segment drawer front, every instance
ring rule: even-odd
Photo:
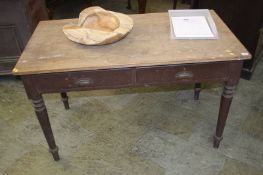
[[[222,80],[226,78],[227,76],[227,72],[228,68],[226,63],[219,63],[215,64],[187,64],[179,66],[169,66],[149,67],[137,68],[136,80],[136,84],[139,85],[163,84],[166,84],[178,82],[194,82],[210,80]]]
[[[45,92],[52,92],[76,90],[95,89],[111,88],[124,87],[128,86],[132,84],[132,73],[131,69],[115,69],[113,70],[100,70],[92,71],[74,72],[60,73],[44,74],[28,76],[26,79],[29,78],[31,79],[31,83],[33,77],[35,84],[40,92],[44,93]]]

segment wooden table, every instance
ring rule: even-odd
[[[214,137],[214,147],[218,147],[221,140],[225,124],[235,88],[238,83],[242,66],[243,60],[251,58],[249,53],[231,32],[213,10],[211,12],[218,29],[219,35],[219,40],[171,40],[169,22],[167,13],[162,13],[135,15],[131,15],[134,21],[134,27],[130,34],[124,39],[116,43],[102,46],[86,46],[75,43],[67,39],[62,32],[62,26],[78,19],[73,19],[46,21],[40,22],[32,37],[13,71],[14,75],[21,75],[28,98],[32,101],[37,116],[49,146],[49,149],[55,160],[59,160],[58,150],[55,141],[50,124],[47,111],[42,96],[43,93],[61,93],[65,108],[69,109],[68,98],[66,92],[71,91],[146,86],[167,85],[171,85],[179,83],[199,83],[209,81],[217,81],[224,82],[224,89],[222,95],[216,131]]]

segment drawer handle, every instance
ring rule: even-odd
[[[188,71],[183,71],[176,73],[175,77],[181,79],[192,78],[193,77],[193,73]]]
[[[74,83],[79,86],[84,86],[91,85],[93,82],[91,79],[87,78],[83,79],[80,79]]]

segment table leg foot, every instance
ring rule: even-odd
[[[40,94],[39,96],[35,97],[32,101],[33,105],[35,109],[35,112],[39,121],[40,124],[45,137],[49,147],[49,149],[52,154],[55,161],[59,161],[58,148],[56,145],[55,141],[51,127],[48,115],[47,110],[42,97]]]
[[[71,107],[69,107],[68,97],[66,92],[62,92],[61,95],[62,101],[66,110],[67,110]]]
[[[49,147],[49,152],[52,154],[53,158],[55,161],[59,161],[60,159],[58,152],[58,150],[59,150],[57,146],[56,147],[55,149],[50,149]]]
[[[223,137],[220,137],[214,136],[213,145],[214,148],[219,148],[220,142],[222,141]]]
[[[221,97],[220,107],[219,112],[217,124],[216,131],[214,138],[214,147],[217,148],[219,147],[220,141],[221,141],[223,137],[222,137],[224,129],[226,122],[230,107],[233,97],[234,92],[236,87],[236,85],[229,85],[226,83],[224,87],[223,93]]]
[[[199,96],[201,89],[201,83],[195,83],[194,96],[194,100],[199,100]]]

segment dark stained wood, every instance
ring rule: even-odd
[[[28,97],[32,102],[37,117],[43,132],[49,147],[49,150],[53,157],[55,161],[58,161],[59,159],[58,148],[55,142],[49,119],[46,107],[43,100],[42,96],[35,87],[30,84],[32,83],[30,80],[23,77],[22,76],[22,81],[23,81],[26,92]]]
[[[199,100],[199,97],[201,89],[201,83],[195,83],[194,94],[194,98],[195,100]]]
[[[128,87],[132,85],[132,70],[128,68],[122,69],[99,70],[89,71],[83,71],[73,72],[40,74],[30,75],[26,76],[29,81],[34,82],[35,87],[39,93],[51,93],[58,92],[57,90],[59,89],[59,92],[65,92],[72,91],[85,90],[100,89],[115,88]]]
[[[217,148],[218,148],[220,143],[223,138],[222,136],[228,114],[232,100],[235,88],[237,87],[235,86],[229,86],[228,87],[227,82],[224,86],[223,94],[222,95],[220,105],[219,115],[217,123],[216,132],[214,136],[214,147]]]
[[[216,131],[214,137],[214,147],[217,148],[218,148],[220,143],[223,138],[223,133],[225,126],[231,103],[232,101],[236,86],[237,86],[241,72],[243,62],[237,62],[235,63],[230,63],[229,66],[228,75],[228,79],[225,81],[224,88],[221,98],[220,106],[217,124]]]
[[[69,107],[68,97],[66,92],[61,92],[61,95],[62,101],[66,110],[67,110],[71,107]]]
[[[172,85],[186,83],[202,83],[208,81],[213,81],[224,82],[225,86],[221,102],[216,131],[214,138],[214,146],[218,147],[221,140],[231,102],[233,95],[233,90],[238,83],[243,61],[250,58],[249,54],[246,50],[220,20],[215,16],[221,38],[220,40],[198,42],[192,41],[171,41],[168,36],[160,34],[160,31],[168,30],[168,26],[167,21],[157,20],[166,18],[168,14],[150,14],[148,15],[138,15],[135,19],[139,19],[137,25],[138,28],[133,30],[133,34],[127,36],[126,40],[109,46],[97,47],[85,47],[71,43],[63,43],[65,38],[60,32],[56,33],[63,21],[49,21],[36,30],[36,31],[13,72],[17,75],[21,75],[28,98],[32,100],[35,108],[36,113],[54,159],[59,161],[58,149],[56,145],[49,121],[47,111],[42,98],[42,94],[47,93],[61,93],[62,97],[67,104],[68,102],[66,93],[70,91],[77,91],[99,89],[106,89],[128,87]],[[53,31],[53,37],[57,37],[55,42],[60,41],[60,46],[56,44],[55,54],[50,54],[52,50],[48,49],[52,39],[44,40],[39,40],[39,38],[44,39],[49,30]],[[157,24],[155,30],[147,28],[144,23],[151,24]],[[55,60],[60,61],[62,57],[63,63],[53,68]],[[146,35],[146,39],[138,38],[138,34],[144,36],[151,32],[150,39]],[[147,45],[147,52],[140,52]],[[155,48],[159,43],[164,43],[159,48]],[[43,44],[36,47],[34,42]],[[69,49],[71,53],[64,54]],[[125,43],[129,43],[127,48]],[[122,47],[126,48],[124,52]]]
[[[210,81],[216,81],[225,82],[224,92],[222,96],[215,136],[214,137],[214,147],[218,147],[221,140],[233,95],[233,92],[238,82],[243,61],[229,61],[227,62],[217,62],[193,64],[171,65],[144,67],[137,67],[129,68],[85,71],[53,73],[49,73],[30,75],[22,75],[22,79],[29,99],[31,99],[34,105],[36,113],[52,154],[55,160],[59,160],[58,149],[56,145],[49,121],[47,111],[42,98],[41,94],[46,93],[61,93],[66,110],[68,107],[68,99],[66,92],[71,91],[75,91],[97,89],[105,89],[127,87],[170,85],[180,83],[191,83]],[[200,83],[197,83],[196,87],[200,87]]]
[[[163,66],[155,67],[143,67],[137,68],[136,72],[136,83],[139,85],[157,85],[170,83],[189,83],[202,81],[203,82],[207,81],[220,80],[225,80],[228,69],[228,62],[215,62],[213,63],[188,64],[174,65]],[[211,70],[217,70],[215,71],[209,71]]]
[[[42,129],[46,139],[49,146],[49,150],[52,154],[55,161],[57,161],[60,159],[58,153],[58,148],[56,145],[52,130],[50,124],[50,123],[45,105],[42,97],[40,95],[38,98],[36,97],[35,96],[33,100],[32,98],[32,102],[35,109],[35,112],[36,114]]]

